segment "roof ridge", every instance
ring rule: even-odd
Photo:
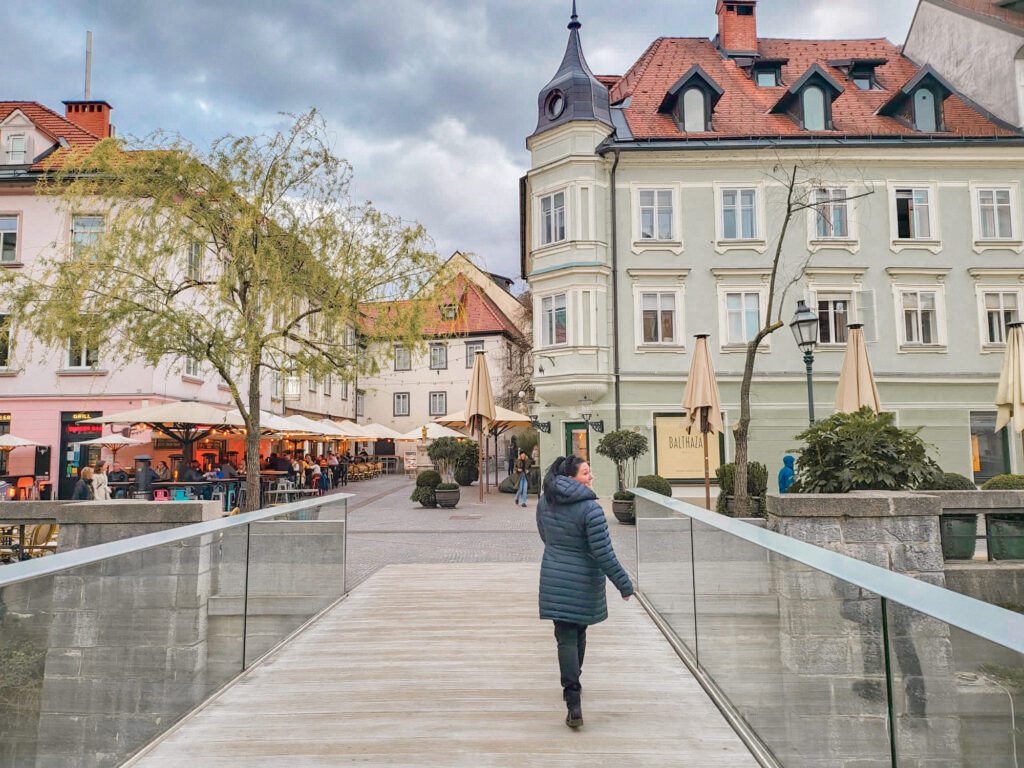
[[[659,37],[654,40],[632,66],[624,72],[619,81],[613,88],[616,93],[610,93],[610,103],[616,103],[632,93],[627,87],[641,79],[649,64],[666,37]]]

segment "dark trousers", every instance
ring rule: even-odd
[[[579,701],[581,688],[580,679],[586,644],[586,634],[587,626],[568,622],[554,621],[554,630],[557,646],[563,697],[568,702]]]

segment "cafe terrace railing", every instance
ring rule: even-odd
[[[58,765],[70,768],[119,765],[345,595],[347,501],[351,493],[326,496],[0,567],[0,767]]]
[[[1023,615],[676,500],[636,490],[636,530],[639,597],[656,622],[762,765],[808,768],[895,766],[973,766],[1016,768],[1024,758],[1024,620]]]

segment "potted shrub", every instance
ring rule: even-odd
[[[634,496],[626,489],[636,484],[637,467],[638,459],[648,451],[648,442],[646,437],[630,430],[617,430],[604,435],[596,447],[596,453],[610,459],[616,466],[618,489],[613,496],[613,513],[619,522],[625,524],[635,524]]]
[[[436,502],[446,508],[452,508],[456,506],[460,498],[460,492],[458,483],[454,482],[455,468],[462,459],[464,450],[462,442],[458,438],[450,437],[443,437],[433,441],[427,448],[427,454],[437,467],[442,481],[433,487],[433,491]]]
[[[456,459],[453,474],[454,481],[460,486],[469,486],[479,478],[479,444],[473,440],[465,440],[459,443],[460,451]]]
[[[423,507],[430,508],[436,507],[435,488],[441,484],[442,479],[438,471],[432,470],[426,470],[418,474],[416,481],[416,486],[410,498],[410,500],[420,503]]]
[[[990,560],[1024,560],[1024,515],[1016,513],[988,513],[986,517],[986,535]],[[1015,475],[1005,474],[993,477],[982,485],[982,491],[991,490],[1024,490],[1024,475]]]
[[[752,461],[748,463],[747,487],[748,507],[751,515],[755,517],[763,517],[765,513],[765,507],[764,498],[767,491],[768,473],[767,467],[763,463]],[[735,490],[735,463],[728,463],[718,467],[716,473],[719,483],[720,490],[716,505],[716,511],[722,514],[731,516],[733,512],[733,501]]]
[[[940,533],[942,553],[945,560],[969,560],[973,558],[976,548],[977,514],[971,513],[957,513],[955,514],[943,514],[940,518]],[[977,487],[972,480],[959,473],[938,473],[930,480],[919,485],[918,490],[927,491],[977,491]]]
[[[460,499],[460,488],[459,483],[441,483],[433,490],[437,505],[443,508],[455,508]]]
[[[671,498],[672,494],[672,487],[669,481],[660,475],[654,474],[642,476],[637,480],[636,487],[641,488]]]

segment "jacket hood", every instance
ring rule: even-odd
[[[794,467],[795,459],[793,456],[785,456],[783,461],[785,466],[792,469]]]
[[[557,504],[570,504],[582,501],[598,499],[593,490],[573,479],[561,475],[555,476],[550,474],[545,478],[544,487],[544,494],[549,497],[550,503]]]

